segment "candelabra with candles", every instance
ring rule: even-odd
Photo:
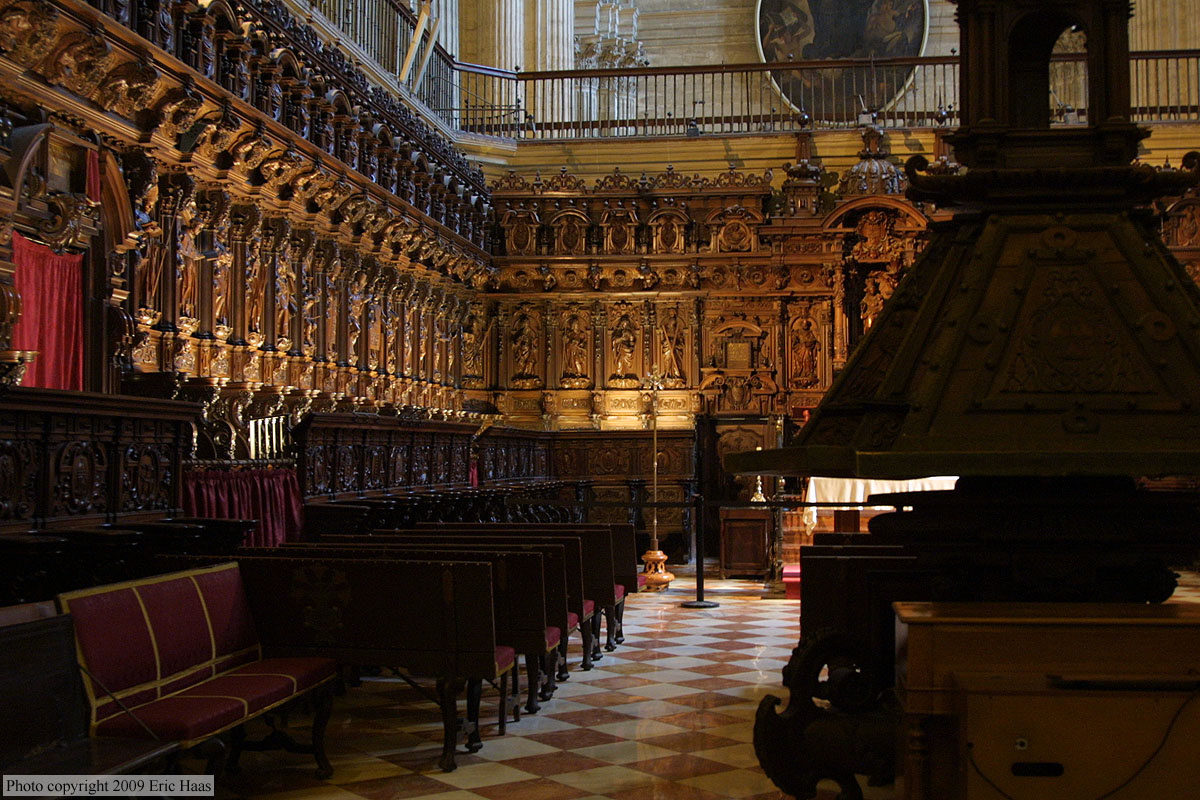
[[[659,591],[667,588],[675,576],[664,568],[668,557],[660,548],[658,536],[658,480],[659,454],[657,442],[658,394],[663,385],[663,377],[656,369],[645,378],[646,384],[651,391],[652,463],[652,516],[650,549],[640,557],[644,564],[644,572],[646,576],[646,588],[651,591]]]
[[[756,476],[756,487],[754,493],[750,498],[750,502],[766,502],[767,499],[763,491],[762,474]],[[764,448],[757,446],[754,450],[760,451]]]

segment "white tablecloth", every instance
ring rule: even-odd
[[[810,477],[805,502],[844,502],[848,504],[861,504],[872,494],[918,491],[953,490],[958,476],[938,476],[916,479],[902,480],[853,479]],[[817,507],[805,507],[804,512],[804,523],[810,534],[817,524]]]

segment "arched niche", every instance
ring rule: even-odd
[[[1008,123],[1015,127],[1029,129],[1048,128],[1051,123],[1046,100],[1050,97],[1050,61],[1056,45],[1066,31],[1079,30],[1086,34],[1082,19],[1055,8],[1044,8],[1029,13],[1017,20],[1009,34],[1008,75],[1007,87]]]

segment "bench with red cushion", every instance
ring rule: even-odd
[[[567,636],[578,629],[582,637],[584,654],[582,668],[586,670],[591,668],[592,632],[591,620],[595,609],[595,603],[587,597],[584,579],[583,545],[579,537],[561,537],[554,535],[522,535],[515,532],[509,535],[457,532],[451,529],[437,530],[423,528],[414,530],[376,531],[365,536],[344,536],[332,534],[323,537],[322,541],[335,542],[363,541],[372,543],[403,542],[425,542],[439,545],[455,543],[489,547],[497,545],[524,546],[539,544],[560,544],[563,550],[566,584],[566,616],[561,625],[549,619],[549,623],[561,629],[557,680],[567,680]]]
[[[237,555],[304,555],[317,558],[382,558],[429,561],[486,561],[492,564],[493,578],[492,586],[494,606],[497,610],[495,631],[497,642],[512,647],[517,653],[525,655],[528,673],[529,698],[526,707],[533,714],[538,710],[537,691],[541,684],[541,669],[548,647],[547,640],[552,637],[556,647],[559,636],[557,630],[552,634],[547,626],[542,553],[475,547],[464,550],[421,543],[407,544],[316,543],[289,543],[275,550],[264,548],[243,548]],[[505,734],[507,719],[507,702],[501,696],[498,733]],[[512,684],[513,696],[519,695],[519,680],[514,669]],[[514,720],[519,720],[519,704],[513,703]]]
[[[287,748],[314,753],[322,778],[333,773],[324,751],[324,730],[330,716],[330,682],[336,673],[336,662],[322,657],[264,658],[239,566],[231,563],[65,593],[57,597],[61,610],[74,616],[78,661],[85,675],[84,685],[90,710],[90,731],[93,736],[147,738],[178,742],[186,749],[211,740],[306,693],[313,692],[318,708],[312,727],[312,744],[303,748],[289,741]],[[217,771],[223,763],[223,738],[210,762]],[[232,738],[241,743],[240,730]]]
[[[516,650],[496,639],[492,565],[484,560],[424,560],[377,557],[349,558],[288,554],[287,550],[270,550],[274,555],[237,557],[245,580],[247,600],[258,621],[263,648],[276,655],[294,657],[325,656],[340,664],[396,668],[409,678],[435,678],[443,726],[443,747],[439,764],[445,772],[456,769],[455,750],[460,733],[467,733],[469,750],[480,744],[477,723],[482,681],[505,680],[515,664]],[[468,726],[459,726],[456,699],[466,684]],[[203,556],[177,557],[173,561],[202,562]]]
[[[579,538],[582,549],[585,594],[608,620],[608,650],[614,650],[618,640],[619,618],[623,611],[624,596],[636,582],[636,543],[632,526],[622,526],[605,523],[422,523],[416,527],[441,532],[534,537],[570,536]],[[599,637],[601,615],[594,615],[590,630],[584,631],[588,644],[582,667],[590,670],[591,661],[602,658]]]

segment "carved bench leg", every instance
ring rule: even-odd
[[[567,665],[568,641],[568,636],[565,631],[558,646],[557,673],[557,681],[565,681],[569,679],[569,673]]]
[[[625,600],[624,597],[615,607],[616,632],[615,641],[618,644],[622,644],[625,640],[623,632],[623,614],[625,607]]]
[[[455,753],[457,741],[458,728],[457,705],[457,688],[453,679],[442,678],[438,679],[436,687],[442,714],[443,728],[443,746],[439,766],[445,772],[450,772],[456,769]]]
[[[311,743],[313,754],[318,766],[315,774],[318,779],[327,779],[333,775],[333,767],[326,753],[325,744],[325,734],[332,714],[333,698],[335,684],[331,682],[324,687],[317,690],[313,698],[315,705],[315,712],[311,729]]]
[[[509,703],[512,713],[514,722],[519,722],[521,713],[520,694],[520,674],[519,661],[515,660],[511,670],[511,693]]]
[[[535,653],[526,653],[525,658],[526,678],[528,690],[528,697],[525,707],[525,711],[530,714],[535,714],[541,709],[538,700],[538,694],[542,684],[542,675],[539,655]]]
[[[204,756],[206,760],[205,772],[212,775],[218,779],[224,772],[229,752],[229,748],[224,738],[220,736],[215,736],[197,746],[197,752]]]
[[[240,757],[243,751],[246,740],[246,733],[244,725],[240,725],[230,730],[230,750],[226,761],[225,770],[231,774],[237,774],[240,768],[239,763]]]
[[[499,708],[499,714],[498,731],[500,735],[506,734],[506,728],[508,712],[509,690],[509,670],[500,675],[499,694],[498,702]]]
[[[557,687],[557,682],[556,682],[559,658],[559,648],[556,646],[545,653],[545,661],[543,669],[544,673],[544,681],[538,694],[539,699],[547,701],[551,699]]]
[[[583,651],[580,668],[585,671],[592,670],[593,648],[593,630],[592,619],[581,621],[579,628],[583,644]]]
[[[467,710],[466,714],[467,724],[467,751],[476,752],[482,748],[482,743],[479,725],[479,712],[482,690],[482,680],[474,677],[467,682]],[[505,701],[505,693],[501,691],[501,704]]]
[[[606,639],[604,647],[606,651],[611,652],[616,649],[615,635],[616,635],[616,606],[606,606],[603,610],[605,620],[604,622],[606,630]]]
[[[600,661],[603,657],[603,652],[601,644],[601,625],[604,613],[604,608],[598,608],[594,614],[591,621],[592,633],[592,661]]]

